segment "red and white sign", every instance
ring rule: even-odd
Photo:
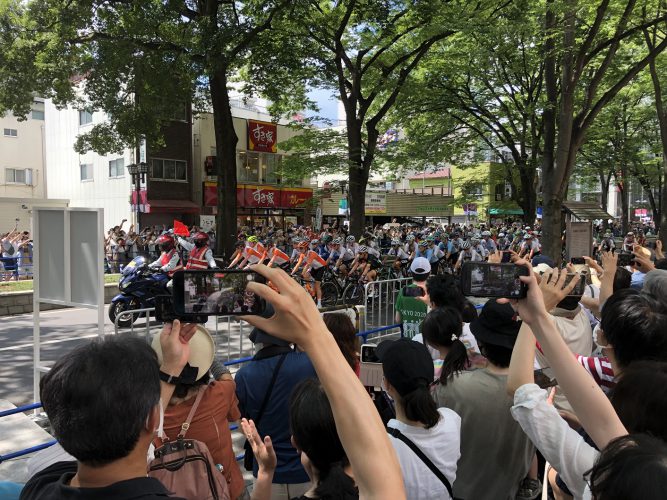
[[[238,208],[300,208],[312,198],[313,194],[312,189],[304,188],[282,188],[266,185],[237,185],[236,199]],[[218,205],[217,188],[217,183],[213,182],[204,182],[204,205],[214,207]]]
[[[247,120],[247,142],[248,150],[252,151],[273,153],[277,153],[277,125],[270,123],[251,120]]]

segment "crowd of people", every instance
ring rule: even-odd
[[[400,225],[371,228],[358,238],[336,227],[315,232],[310,228],[240,230],[237,251],[227,263],[213,258],[210,235],[192,227],[188,238],[165,229],[144,232],[141,241],[154,241],[157,249],[151,265],[171,274],[181,268],[248,267],[265,276],[272,286],[253,282],[247,286],[270,304],[262,315],[243,318],[254,327],[250,335],[256,354],[233,375],[216,358],[213,338],[202,325],[168,323],[150,345],[130,335],[98,338],[64,355],[40,381],[41,400],[59,444],[35,456],[30,462],[31,480],[19,488],[21,499],[66,498],[112,498],[351,499],[355,498],[505,500],[537,498],[545,487],[553,499],[658,500],[667,492],[667,383],[667,262],[658,243],[649,249],[640,230],[626,235],[622,244],[632,257],[628,265],[618,263],[622,250],[604,246],[605,229],[583,264],[560,266],[541,251],[539,226]],[[317,282],[321,268],[375,279],[379,265],[405,272],[413,281],[400,289],[395,305],[396,319],[402,326],[399,340],[383,340],[374,348],[375,361],[363,360],[354,325],[344,312],[321,313],[294,275],[307,275]],[[479,312],[462,292],[455,273],[461,263],[478,259],[500,264],[506,257],[529,271],[521,279],[528,289],[523,299],[488,299]],[[246,439],[244,462],[236,461],[229,424],[239,420]],[[380,387],[362,385],[368,362],[382,367]],[[245,488],[242,466],[254,475],[252,488]],[[576,293],[574,273],[585,277],[586,287]],[[118,244],[123,224],[109,232],[109,240]]]
[[[32,266],[33,244],[29,231],[21,231],[14,229],[14,230],[0,234],[0,281],[6,281],[32,278]]]

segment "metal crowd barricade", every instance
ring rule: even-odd
[[[364,343],[369,342],[377,342],[387,336],[392,336],[397,334],[400,327],[399,323],[381,327],[366,331],[362,331],[356,334],[358,337],[362,338]],[[58,441],[53,440],[21,450],[4,455],[0,455],[0,463],[36,452],[54,445]],[[0,412],[0,418],[7,416],[32,410],[43,407],[40,401],[31,404]],[[251,361],[254,357],[251,355],[235,359],[231,359],[223,363],[226,367],[233,367]],[[117,319],[123,314],[128,314],[153,310],[148,308],[132,311],[125,311],[118,316]],[[238,429],[238,425],[230,424],[230,431],[234,431]],[[243,454],[236,456],[237,460],[243,460]],[[325,312],[331,312],[341,309],[331,308]],[[116,321],[115,326],[116,333],[120,332]],[[376,335],[383,332],[392,332],[388,334]],[[146,331],[149,332],[149,326],[147,321]]]
[[[410,277],[390,280],[385,280],[369,282],[364,285],[364,303],[366,306],[365,320],[363,326],[360,330],[365,331],[369,329],[378,328],[388,324],[394,324],[395,316],[394,308],[397,296],[401,289],[414,281]]]
[[[142,314],[146,321],[143,327],[145,330],[145,336],[146,340],[150,341],[150,328],[157,325],[157,323],[151,324],[151,313],[155,311],[155,308],[140,308],[142,309],[127,310],[120,312],[116,317],[114,321],[114,333],[116,334],[120,333],[120,329],[119,322],[128,318],[130,318],[135,314]],[[135,321],[132,321],[132,324],[128,327],[129,331],[124,329],[122,333],[135,333]]]

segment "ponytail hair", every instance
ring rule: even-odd
[[[437,405],[430,393],[428,385],[419,387],[415,390],[401,397],[400,404],[403,405],[406,417],[410,420],[419,422],[425,425],[428,430],[433,427],[440,421],[440,414]]]
[[[444,360],[439,382],[444,385],[456,375],[467,368],[469,361],[466,347],[460,339],[462,332],[463,322],[459,311],[451,307],[437,308],[428,313],[422,323],[422,332],[425,342],[435,348],[445,347],[449,350]]]

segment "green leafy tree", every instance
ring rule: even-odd
[[[645,0],[639,7],[637,1],[600,0],[594,3],[575,0],[546,0],[544,19],[544,84],[546,99],[543,117],[544,125],[544,152],[542,164],[543,224],[543,253],[557,257],[561,255],[561,231],[563,219],[561,208],[579,151],[591,126],[600,113],[621,90],[625,87],[667,47],[667,40],[662,40],[651,48],[642,50],[640,43],[643,29],[664,25],[667,16],[657,8],[661,0]],[[652,14],[643,15],[642,7]]]
[[[341,0],[337,2],[312,1],[308,15],[291,24],[286,23],[283,29],[290,32],[284,35],[293,40],[292,45],[308,49],[306,53],[301,53],[304,70],[297,78],[305,78],[314,85],[331,89],[340,100],[345,111],[346,167],[349,178],[349,199],[351,232],[361,234],[364,224],[364,205],[366,186],[377,156],[379,139],[387,125],[386,117],[405,88],[410,75],[417,70],[428,53],[445,40],[482,19],[492,18],[501,2],[493,1],[470,4],[461,1],[419,0]],[[311,171],[316,171],[323,157],[323,151],[313,151]],[[265,61],[258,59],[253,74],[261,76],[266,66]],[[277,103],[282,97],[268,92],[269,97]],[[341,165],[336,154],[335,165]]]
[[[236,146],[238,139],[234,131],[230,103],[230,81],[241,74],[251,51],[267,48],[267,32],[281,16],[289,16],[301,6],[300,1],[276,0],[223,1],[219,0],[66,0],[2,0],[0,4],[0,84],[0,113],[9,110],[20,116],[26,116],[34,93],[50,98],[59,106],[70,104],[108,112],[109,119],[78,138],[76,148],[81,151],[93,150],[101,154],[135,146],[143,136],[152,144],[162,144],[162,124],[181,106],[193,104],[196,110],[213,110],[217,154],[218,196],[219,201],[217,227],[218,253],[231,252],[236,235]]]
[[[512,187],[512,198],[523,208],[525,221],[532,223],[535,218],[537,201],[536,172],[540,162],[542,131],[541,113],[543,102],[543,60],[539,45],[539,4],[527,1],[518,1],[506,6],[485,30],[472,30],[451,40],[449,44],[432,51],[419,72],[411,79],[408,92],[404,93],[392,116],[397,125],[406,131],[407,138],[405,146],[413,160],[432,162],[446,161],[461,166],[476,164],[490,153],[506,165],[506,180]]]
[[[658,127],[662,160],[662,173],[660,177],[664,183],[667,177],[667,99],[665,95],[667,67],[667,55],[662,53],[649,61],[649,70],[654,93],[654,103]],[[643,30],[645,43],[648,50],[652,52],[667,39],[667,34],[665,30],[665,22],[661,25],[655,24]],[[659,216],[654,219],[659,230],[663,246],[667,248],[667,213],[662,209],[667,208],[667,191],[661,183],[661,193],[659,203]],[[655,17],[661,17],[667,9],[664,2],[657,6],[656,10],[652,12],[647,7],[643,7],[643,16],[647,19],[651,14]]]

